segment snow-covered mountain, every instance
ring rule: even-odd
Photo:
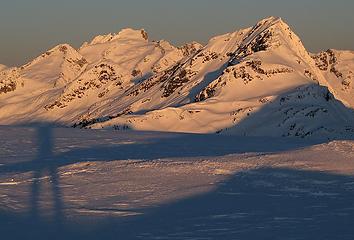
[[[298,36],[279,18],[271,17],[261,21],[252,27],[212,38],[205,47],[195,42],[177,48],[165,41],[149,41],[147,33],[143,30],[124,29],[117,34],[110,34],[96,37],[90,42],[84,43],[77,51],[66,44],[60,45],[45,53],[23,67],[6,69],[0,72],[0,124],[7,124],[37,122],[53,122],[74,127],[128,129],[204,133],[217,133],[258,136],[341,137],[354,135],[354,82],[353,78],[354,52],[331,50],[317,54],[311,54],[305,49]]]

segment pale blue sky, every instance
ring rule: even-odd
[[[20,65],[57,44],[66,42],[77,48],[82,42],[90,40],[94,35],[116,32],[125,27],[144,28],[148,31],[151,39],[166,39],[177,45],[194,40],[204,43],[212,36],[254,25],[258,20],[271,15],[282,17],[302,39],[306,47],[311,51],[332,48],[354,50],[354,0],[348,0],[229,0],[130,0],[126,1],[112,0],[1,0],[0,5],[0,63],[8,65]]]

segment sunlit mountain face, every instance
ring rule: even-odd
[[[320,138],[348,136],[353,135],[354,82],[354,51],[327,50],[317,54],[310,53],[306,50],[298,36],[280,18],[270,17],[259,22],[252,27],[214,37],[204,46],[194,41],[178,48],[165,41],[150,41],[147,31],[142,30],[124,29],[118,33],[98,36],[76,49],[67,44],[61,44],[46,52],[21,67],[10,68],[0,67],[0,124],[25,124],[42,122],[80,128],[105,128],[119,130],[139,130],[198,133],[214,133],[250,136],[318,137]]]

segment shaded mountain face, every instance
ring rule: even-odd
[[[118,33],[95,37],[90,43],[84,43],[78,51],[66,44],[57,46],[24,66],[0,71],[0,124],[39,122],[52,122],[76,127],[125,129],[228,134],[260,136],[335,137],[353,136],[354,132],[353,123],[354,94],[353,72],[354,52],[331,50],[317,54],[309,54],[297,36],[280,18],[271,17],[261,21],[252,27],[212,38],[205,47],[195,42],[179,47],[175,47],[165,41],[149,41],[147,33],[143,30],[125,29]]]

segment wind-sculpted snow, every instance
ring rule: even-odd
[[[0,124],[27,124],[31,122],[46,122],[69,126],[91,128],[109,128],[119,130],[142,130],[223,134],[308,137],[331,138],[346,138],[353,134],[353,120],[354,96],[353,74],[354,54],[349,51],[330,50],[317,54],[309,54],[298,37],[281,18],[270,17],[259,22],[252,27],[214,37],[204,46],[194,42],[176,48],[166,41],[150,41],[145,30],[124,29],[116,34],[109,34],[95,37],[92,41],[84,43],[78,51],[66,44],[55,47],[24,66],[17,68],[10,68],[0,71]],[[297,112],[290,116],[286,114],[277,114],[286,111],[285,106]]]

